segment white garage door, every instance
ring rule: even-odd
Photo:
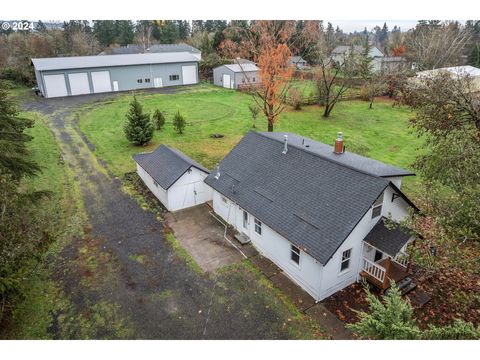
[[[196,84],[197,82],[197,74],[196,67],[197,66],[194,65],[190,66],[182,66],[182,73],[183,83],[184,85],[191,84]]]
[[[90,90],[88,78],[88,74],[86,73],[70,73],[72,74],[68,74],[69,82],[70,83],[71,95],[89,94]]]
[[[93,72],[91,73],[93,88],[94,93],[104,92],[108,92],[112,91],[109,71],[100,71],[98,72]]]
[[[230,79],[231,79],[230,75],[226,74],[223,74],[222,83],[223,83],[223,87],[227,88],[231,88]]]
[[[46,96],[50,98],[51,97],[59,97],[68,95],[64,74],[59,74],[55,75],[44,75],[44,81],[46,92]]]

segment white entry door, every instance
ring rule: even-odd
[[[230,80],[231,78],[229,74],[223,74],[222,81],[223,87],[227,88],[231,88],[231,80]]]
[[[248,213],[244,210],[242,210],[242,230],[244,233],[248,235],[249,217]]]
[[[68,96],[68,94],[64,74],[59,74],[55,75],[44,75],[44,83],[46,91],[47,98],[53,97],[57,97]]]
[[[71,95],[75,95],[88,94],[90,93],[90,88],[88,78],[88,74],[86,73],[71,73],[67,75],[69,80],[70,85]]]
[[[194,84],[198,83],[197,82],[197,69],[195,65],[191,65],[187,66],[182,66],[182,73],[183,85]]]
[[[93,88],[94,93],[107,92],[113,91],[112,90],[112,89],[109,71],[100,71],[96,72],[91,73]]]
[[[113,81],[113,91],[117,91],[119,90],[119,86],[118,81]]]
[[[157,88],[163,87],[163,81],[161,77],[155,77],[154,80],[154,87]]]

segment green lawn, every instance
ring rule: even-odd
[[[152,113],[156,107],[166,112],[167,122],[164,130],[155,132],[154,138],[148,146],[136,147],[128,143],[123,132],[125,117],[132,95],[122,95],[111,101],[95,104],[79,112],[79,126],[96,148],[98,156],[105,160],[112,171],[119,176],[135,169],[131,156],[136,153],[152,150],[162,143],[176,147],[209,168],[213,168],[225,155],[253,126],[247,105],[253,102],[250,96],[240,92],[202,84],[197,89],[173,94],[137,94],[146,111]],[[379,100],[374,104],[374,108],[370,110],[366,102],[358,101],[341,102],[335,107],[330,118],[326,119],[321,116],[323,110],[318,106],[308,106],[299,111],[288,109],[283,113],[275,130],[292,132],[327,143],[333,144],[337,131],[343,131],[347,150],[371,157],[390,164],[408,168],[414,160],[417,147],[421,144],[408,127],[408,120],[412,114],[407,108],[392,107],[392,101]],[[183,135],[175,134],[172,125],[172,116],[178,109],[185,116],[188,124]],[[256,129],[263,132],[266,128],[264,118],[258,118]],[[414,179],[406,179],[407,190],[413,190]],[[226,137],[220,139],[214,139],[209,136],[218,132]]]

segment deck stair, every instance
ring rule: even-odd
[[[405,278],[397,283],[397,287],[400,291],[401,295],[403,296],[415,289],[417,286],[412,280],[412,278],[408,277]],[[386,290],[385,292],[387,295],[390,289],[390,288]]]
[[[251,241],[249,237],[242,233],[239,233],[234,236],[235,238],[240,244],[245,245],[249,243]]]

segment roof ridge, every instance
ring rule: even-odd
[[[317,153],[310,151],[307,150],[302,147],[292,144],[289,143],[288,145],[304,152],[320,158],[322,159],[341,166],[359,173],[373,177],[378,179],[382,179],[386,181],[389,181],[383,178],[385,177],[378,176],[351,166],[340,162]],[[265,138],[273,140],[277,142],[282,143],[281,139],[277,139],[273,138],[261,133],[262,132],[251,131],[252,133],[256,133],[260,135]],[[312,139],[308,139],[314,141],[316,141]]]

